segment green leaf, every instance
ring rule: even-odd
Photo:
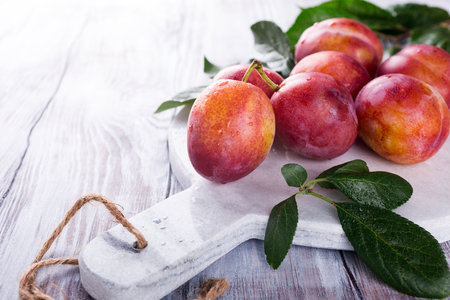
[[[213,78],[216,74],[222,70],[222,68],[213,64],[205,57],[204,58],[204,73],[208,75],[211,78]]]
[[[325,178],[344,194],[351,199],[356,202],[370,205],[391,210],[398,207],[408,201],[412,194],[413,188],[406,180],[399,176],[388,172],[370,172],[366,173],[351,173],[333,174]]]
[[[350,161],[333,167],[324,171],[316,177],[316,179],[323,178],[325,178],[333,174],[346,173],[365,173],[369,172],[369,169],[364,161],[359,159],[355,159],[357,160]],[[336,189],[336,188],[332,183],[328,182],[318,182],[318,185],[323,188],[332,189]]]
[[[185,105],[191,104],[196,100],[194,99],[188,99],[190,100],[183,101],[179,101],[169,100],[162,103],[154,113],[159,113],[163,111]]]
[[[286,33],[288,37],[291,49],[294,49],[295,45],[304,31],[316,23],[331,18],[350,18],[362,22],[371,29],[376,31],[391,32],[399,33],[398,24],[391,14],[391,13],[369,2],[360,0],[334,0],[320,4],[317,6],[304,9],[301,11],[296,20]]]
[[[418,44],[423,43],[436,46],[441,48],[450,53],[450,29],[442,27],[434,27],[432,28],[424,28],[412,30],[411,35],[411,44]]]
[[[392,14],[395,18],[397,22],[401,24],[405,27],[409,29],[428,27],[430,26],[450,19],[449,13],[445,10],[441,8],[435,7],[430,7],[426,5],[419,4],[413,3],[408,3],[406,4],[402,4],[390,6],[388,9]]]
[[[346,235],[356,252],[370,269],[382,280],[398,291],[416,297],[443,298],[450,295],[450,273],[445,256],[438,242],[429,232],[412,222],[388,210],[354,203],[335,203],[338,213],[339,220]]]
[[[333,1],[327,2],[321,5],[323,7],[327,7],[332,8],[343,11],[351,15],[351,18],[360,21],[373,30],[377,31],[394,30],[398,28],[397,22],[390,12],[375,5],[369,2],[360,0],[335,0]]]
[[[279,27],[275,23],[268,21],[261,21],[252,25],[251,27],[255,40],[255,58],[261,62],[266,64],[270,69],[279,73],[285,78],[289,76],[290,72],[295,65],[293,53],[291,51],[287,37]]]
[[[173,97],[173,100],[182,101],[184,101],[192,99],[196,99],[207,87],[208,86],[197,86],[199,87],[195,87],[187,89],[177,94]]]
[[[282,167],[281,172],[288,185],[294,187],[302,187],[305,182],[307,178],[307,171],[301,166],[297,164],[292,163],[290,164],[286,164]]]
[[[298,210],[295,195],[293,195],[275,206],[272,210],[270,214],[265,234],[264,244],[264,248],[266,256],[266,260],[273,269],[277,269],[285,258],[291,246],[298,222]]]
[[[157,113],[170,109],[180,106],[191,104],[195,101],[195,100],[201,93],[206,87],[207,86],[198,86],[200,87],[196,87],[188,89],[182,92],[181,92],[173,97],[173,100],[169,100],[162,103],[155,112],[156,113]]]
[[[396,54],[402,50],[402,48],[397,45],[395,45],[390,47],[386,49],[385,48],[385,52],[387,52],[387,57],[389,57]]]

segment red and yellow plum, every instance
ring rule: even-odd
[[[343,18],[332,18],[314,24],[303,32],[295,48],[295,58],[297,62],[309,55],[321,51],[330,50],[342,52],[356,59],[368,72],[373,77],[375,77],[379,66],[381,64],[383,56],[383,47],[381,42],[375,34],[375,33],[362,23],[351,19]]]
[[[379,75],[384,75],[388,74],[399,73],[411,76],[423,81],[436,89],[444,99],[450,108],[450,54],[444,50],[438,47],[426,44],[415,44],[405,48],[382,63],[379,69]]]
[[[405,164],[413,164],[422,162],[433,156],[444,144],[449,134],[450,126],[450,113],[442,96],[431,86],[415,78],[401,74],[382,75],[373,80],[362,89],[355,100],[355,107],[359,122],[359,135],[369,147],[381,156],[396,163]]]
[[[363,66],[357,61],[351,57],[341,52],[333,51],[320,51],[307,56],[300,60],[295,66],[289,75],[305,72],[316,72],[328,74],[341,82],[350,92],[354,100],[358,93],[364,85],[365,85],[371,80],[371,76]]]
[[[351,94],[343,84],[331,76],[326,74],[314,72],[304,72],[289,77],[280,85],[281,89],[272,96],[271,101],[275,112],[276,122],[276,135],[285,145],[304,157],[321,160],[334,158],[343,154],[352,146],[357,136],[358,123]]]
[[[233,80],[217,80],[204,90],[194,103],[189,116],[188,123],[187,141],[189,158],[195,170],[202,176],[212,181],[225,183],[237,180],[249,174],[261,164],[268,154],[272,145],[275,133],[275,118],[273,108],[267,95],[259,88],[251,84]]]

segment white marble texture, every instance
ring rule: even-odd
[[[296,189],[286,185],[280,171],[283,165],[290,162],[300,163],[308,172],[310,180],[315,178],[321,171],[338,164],[357,158],[365,160],[371,171],[387,171],[400,175],[412,184],[414,191],[411,200],[395,211],[430,231],[441,243],[450,239],[450,187],[447,183],[449,171],[445,166],[450,166],[450,142],[446,143],[439,153],[426,162],[416,165],[398,165],[379,157],[359,141],[343,156],[327,161],[316,161],[305,159],[286,149],[279,142],[275,143],[269,155],[262,165],[246,177],[233,183],[223,184],[212,183],[197,175],[189,161],[186,148],[186,125],[188,109],[184,109],[178,114],[169,131],[169,144],[171,165],[178,179],[187,189],[133,217],[130,221],[149,239],[149,246],[141,251],[133,250],[134,237],[119,225],[96,238],[85,248],[80,257],[80,272],[83,285],[90,295],[97,299],[158,299],[166,295],[191,278],[241,243],[250,239],[263,239],[269,213],[273,206],[295,193]],[[333,206],[312,196],[298,196],[299,222],[293,244],[321,248],[352,250],[351,246],[343,233]],[[317,187],[316,191],[338,201],[347,201],[346,197],[336,191],[324,190]]]

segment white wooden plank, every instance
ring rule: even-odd
[[[169,96],[167,90],[174,83],[160,74],[171,75],[164,71],[165,64],[179,49],[173,45],[164,49],[165,25],[154,23],[161,11],[139,11],[134,7],[112,6],[103,11],[104,7],[98,8],[98,14],[88,20],[83,32],[67,54],[67,68],[58,91],[31,135],[28,150],[10,192],[6,198],[2,210],[1,220],[10,224],[2,224],[2,241],[15,240],[14,244],[5,244],[0,255],[5,261],[1,277],[9,280],[5,297],[12,298],[17,293],[18,271],[23,270],[35,255],[42,242],[60,220],[64,213],[77,197],[89,191],[97,191],[109,196],[123,207],[126,215],[134,214],[166,196],[169,169],[165,136],[172,113],[153,117],[152,113],[160,102]],[[115,224],[100,205],[91,205],[90,210],[83,211],[83,216],[68,225],[67,230],[57,242],[52,252],[57,256],[74,255],[96,234]],[[65,290],[72,285],[68,277],[53,276],[53,270],[49,270],[40,277],[58,283]],[[15,249],[23,249],[19,254]],[[35,241],[30,244],[34,234]],[[159,55],[161,59],[154,60]],[[158,75],[158,68],[162,69]]]
[[[11,7],[11,9],[1,9],[0,22],[0,78],[1,82],[0,87],[0,124],[2,140],[0,144],[0,204],[8,190],[29,144],[28,138],[36,123],[38,122],[57,89],[65,69],[67,52],[79,32],[87,15],[81,11],[60,11],[59,15],[51,11],[55,18],[46,18],[39,10],[33,13],[32,7],[25,6],[23,10],[18,7]],[[64,23],[70,17],[70,22]]]

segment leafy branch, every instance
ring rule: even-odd
[[[297,195],[310,195],[325,201],[336,208],[340,223],[348,239],[357,253],[370,269],[386,283],[400,292],[413,296],[431,298],[442,298],[450,296],[450,271],[444,254],[437,240],[423,228],[391,211],[407,202],[414,191],[409,183],[397,175],[385,172],[370,172],[365,162],[361,160],[354,160],[331,168],[323,172],[313,180],[307,182],[307,171],[298,164],[287,164],[282,167],[281,172],[288,186],[299,188],[298,192],[275,206],[270,214],[266,230],[264,244],[267,262],[275,269],[279,267],[291,247],[298,223],[298,208],[295,199]],[[356,203],[340,203],[333,201],[313,191],[316,184],[324,188],[338,189]]]

